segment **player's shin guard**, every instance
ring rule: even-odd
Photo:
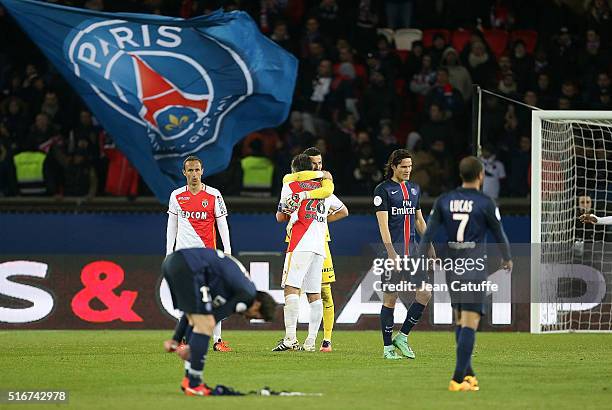
[[[323,305],[323,327],[324,331],[323,338],[324,340],[331,341],[335,315],[334,304],[331,287],[330,285],[323,285],[321,289],[321,294]]]
[[[470,362],[475,340],[475,330],[468,327],[462,327],[458,340],[456,354],[457,354],[455,371],[453,376],[453,380],[458,383],[462,383],[466,374],[466,370]]]
[[[172,338],[175,341],[179,343],[182,341],[186,334],[186,331],[188,326],[188,322],[187,318],[185,314],[183,314],[179,321],[176,323],[174,334]]]
[[[383,337],[383,342],[384,346],[392,346],[392,334],[394,326],[394,309],[387,307],[383,305],[381,309],[380,317],[381,329]]]
[[[323,316],[323,304],[321,298],[309,304],[310,309],[310,313],[308,331],[308,341],[314,343],[316,340]]]
[[[408,310],[406,318],[401,328],[401,332],[406,335],[408,335],[412,328],[417,324],[421,317],[425,306],[415,301],[411,305]]]
[[[217,342],[221,339],[222,325],[222,321],[220,320],[221,321],[217,322],[214,328],[213,333],[213,342]]]
[[[203,383],[202,377],[206,355],[209,346],[210,336],[203,334],[193,332],[189,341],[190,349],[190,367],[188,371],[189,385],[191,387],[196,387]]]
[[[297,340],[297,329],[296,331],[299,312],[299,296],[296,294],[291,294],[286,296],[285,296],[284,319],[285,326],[286,332],[285,339],[291,341]]]

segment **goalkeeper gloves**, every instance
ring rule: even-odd
[[[309,198],[309,194],[308,191],[302,191],[304,192],[295,193],[286,199],[285,204],[285,209],[287,213],[292,213],[296,210],[297,210],[299,206],[301,201]]]

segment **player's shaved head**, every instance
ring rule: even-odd
[[[187,162],[195,161],[199,162],[200,166],[201,169],[203,166],[201,159],[195,156],[189,156],[184,160],[183,165],[183,171],[184,169],[185,171]]]
[[[305,154],[297,154],[293,159],[291,163],[291,166],[292,172],[296,172],[308,170],[312,170],[312,164],[309,156]]]
[[[484,169],[482,162],[477,158],[473,156],[469,156],[464,158],[460,161],[459,168],[460,176],[463,182],[471,183],[477,180]]]

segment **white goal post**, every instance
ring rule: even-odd
[[[612,215],[612,111],[532,111],[531,212],[531,313],[530,328],[532,333],[573,332],[612,332],[612,226],[591,226],[577,222],[580,212],[593,213],[598,216]]]

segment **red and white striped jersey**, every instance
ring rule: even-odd
[[[318,199],[308,199],[301,202],[299,208],[291,214],[287,229],[290,234],[290,238],[287,252],[312,252],[325,257],[325,245],[327,233],[327,219],[328,213],[335,213],[345,205],[333,194],[324,200]],[[280,204],[284,204],[286,199],[295,193],[312,190],[321,187],[320,182],[314,181],[307,181],[299,182],[295,181],[284,185],[281,192],[281,199]]]
[[[215,222],[216,218],[222,217],[227,215],[227,209],[221,194],[217,189],[204,185],[204,189],[194,195],[189,191],[187,186],[182,187],[173,191],[170,196],[168,213],[178,216],[178,228],[176,237],[175,250],[198,247],[216,249],[216,235]]]

